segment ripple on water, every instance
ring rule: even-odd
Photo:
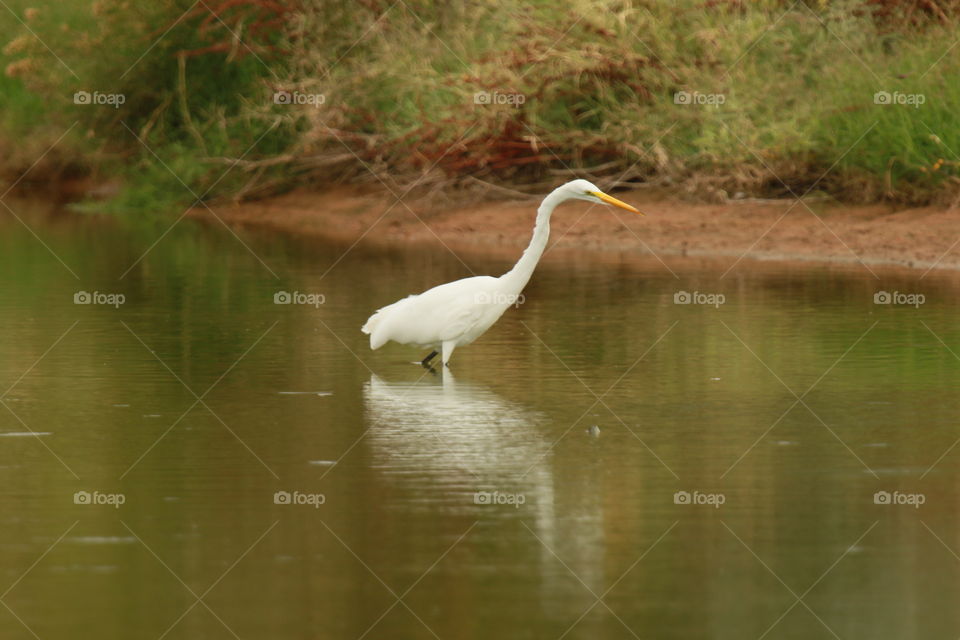
[[[277,395],[309,395],[322,397],[331,396],[333,395],[332,392],[318,391],[279,391]]]
[[[60,565],[51,567],[51,571],[60,573],[73,572],[88,572],[102,574],[114,573],[121,568],[117,565],[92,565],[75,564],[71,565]]]
[[[876,468],[872,469],[872,472],[878,475],[920,475],[927,472],[929,468],[923,467],[892,467],[890,468]],[[871,473],[870,469],[864,469],[862,473]]]
[[[136,538],[131,536],[79,536],[69,538],[66,540],[79,544],[104,544],[108,545],[113,544],[128,544],[136,542]]]

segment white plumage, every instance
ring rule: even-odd
[[[513,269],[500,277],[475,276],[440,285],[419,294],[409,296],[376,311],[361,328],[363,332],[370,335],[371,349],[377,349],[389,341],[435,350],[422,362],[426,367],[438,348],[442,351],[442,364],[447,365],[455,348],[470,344],[494,324],[507,309],[518,301],[520,294],[530,278],[545,248],[549,233],[549,219],[555,207],[567,200],[579,199],[601,204],[606,203],[639,213],[635,208],[601,192],[596,186],[585,180],[574,180],[563,185],[549,194],[540,205],[531,242]]]

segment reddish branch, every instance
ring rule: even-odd
[[[195,29],[201,40],[213,41],[204,46],[178,51],[177,55],[194,56],[235,51],[239,58],[250,53],[262,54],[278,51],[275,42],[284,31],[289,19],[299,8],[296,2],[283,3],[270,0],[224,0],[216,3],[202,1],[185,14],[158,30],[154,36],[164,33],[179,23],[196,23]],[[238,36],[243,46],[236,46]]]

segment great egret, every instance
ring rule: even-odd
[[[448,365],[454,348],[472,343],[496,322],[509,306],[516,303],[521,292],[529,280],[545,248],[549,234],[549,220],[555,208],[565,201],[576,199],[598,204],[608,204],[640,214],[636,208],[604,193],[589,181],[577,179],[558,187],[543,200],[539,208],[531,241],[514,267],[501,277],[483,276],[470,277],[437,286],[419,294],[409,296],[376,311],[361,328],[363,332],[370,335],[370,348],[376,350],[390,340],[402,344],[433,349],[420,364],[427,367],[439,348],[442,352],[442,364]]]

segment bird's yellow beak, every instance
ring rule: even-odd
[[[599,191],[591,191],[590,194],[598,198],[606,203],[641,215],[646,215],[634,207],[611,196]]]

